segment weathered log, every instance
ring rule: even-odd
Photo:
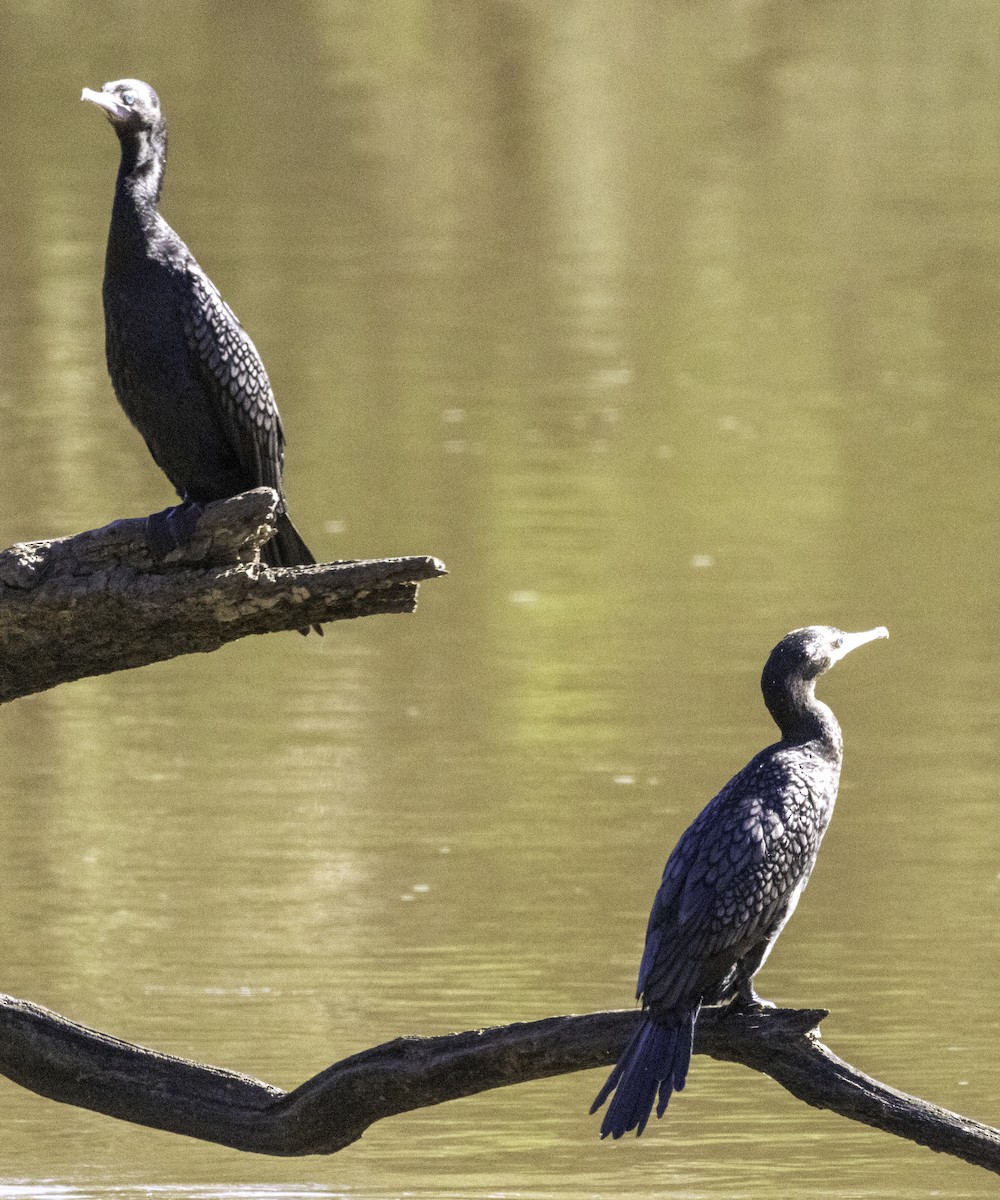
[[[0,703],[80,678],[144,665],[187,653],[208,652],[238,638],[368,615],[413,612],[419,581],[445,574],[443,564],[429,556],[343,562],[275,569],[260,565],[259,548],[276,532],[277,493],[261,488],[206,506],[185,543],[158,561],[149,550],[147,519],[128,519],[70,537],[15,545],[0,553]]]
[[[397,1114],[513,1084],[608,1065],[616,1059],[641,1017],[635,1010],[572,1015],[434,1037],[402,1037],[336,1062],[289,1093],[245,1075],[161,1054],[89,1029],[27,1001],[0,995],[0,1073],[37,1094],[134,1123],[273,1157],[332,1154],[357,1140],[372,1123]],[[696,1030],[695,1052],[742,1064],[769,1075],[802,1100],[1000,1174],[1000,1131],[886,1086],[848,1065],[819,1041],[817,1023],[827,1015],[824,1010],[751,1010],[703,1009]],[[580,1094],[581,1121],[591,1098],[592,1087]]]

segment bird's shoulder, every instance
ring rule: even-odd
[[[661,911],[674,906],[681,921],[706,908],[706,893],[721,897],[741,875],[751,872],[758,874],[771,861],[786,857],[790,849],[808,852],[807,842],[815,821],[810,807],[813,785],[807,763],[779,743],[762,751],[721,789],[684,832],[666,863],[658,901]]]

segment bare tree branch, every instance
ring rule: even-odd
[[[29,1002],[0,995],[0,1073],[39,1095],[135,1123],[274,1157],[331,1154],[356,1141],[372,1123],[390,1116],[512,1084],[608,1065],[617,1058],[640,1018],[634,1010],[559,1017],[442,1036],[400,1038],[337,1062],[288,1093],[247,1076],[169,1056],[93,1031]],[[851,1067],[818,1041],[817,1024],[825,1010],[760,1010],[704,1009],[698,1019],[695,1052],[740,1063],[770,1075],[800,1099],[1000,1174],[1000,1131],[893,1089]],[[581,1121],[590,1098],[589,1090],[580,1097]]]
[[[120,520],[103,528],[61,539],[18,544],[0,553],[0,703],[78,678],[144,665],[186,653],[211,651],[246,635],[297,629],[311,624],[377,614],[413,612],[419,581],[445,574],[443,564],[429,556],[333,563],[274,570],[260,565],[259,548],[276,532],[277,493],[262,487],[206,506],[188,541],[158,562],[149,551],[146,519]]]

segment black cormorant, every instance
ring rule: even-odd
[[[857,646],[889,634],[883,626],[863,633],[846,633],[828,626],[814,626],[792,631],[772,650],[760,680],[765,703],[781,733],[781,740],[761,751],[712,799],[681,837],[668,860],[650,915],[636,991],[646,1015],[590,1109],[595,1113],[614,1091],[601,1127],[601,1136],[617,1138],[633,1129],[642,1134],[658,1095],[657,1116],[662,1116],[672,1093],[684,1087],[692,1050],[695,1024],[701,1005],[730,1001],[747,1006],[762,1005],[751,982],[795,907],[808,880],[837,795],[843,748],[840,726],[830,708],[815,698],[815,679]]]
[[[261,558],[272,567],[316,562],[285,511],[282,481],[284,442],[282,424],[264,365],[249,336],[187,247],[157,211],[167,153],[167,131],[158,96],[148,84],[131,78],[105,83],[100,92],[85,88],[81,97],[101,107],[120,140],[121,153],[108,240],[103,288],[108,369],[118,401],[184,503],[201,505],[261,486],[272,487],[283,498],[277,534],[262,548]]]

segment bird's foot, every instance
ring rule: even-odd
[[[186,500],[180,504],[150,515],[146,519],[146,542],[151,556],[159,563],[170,553],[189,541],[203,512],[202,506],[194,501]]]
[[[751,1013],[769,1009],[773,1010],[777,1007],[773,1002],[767,1001],[758,995],[750,983],[739,989],[729,1005],[730,1010],[736,1013]]]

